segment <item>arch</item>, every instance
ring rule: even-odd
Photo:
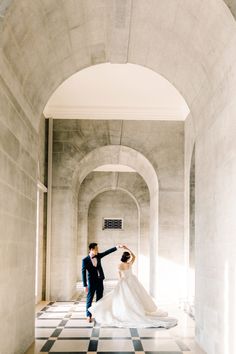
[[[140,223],[139,224],[139,237],[140,249],[138,253],[141,261],[138,264],[138,271],[140,279],[147,289],[149,288],[149,279],[147,279],[147,274],[149,274],[149,243],[148,238],[149,234],[148,230],[149,220],[149,196],[148,189],[144,190],[144,183],[142,187],[143,194],[141,195],[139,190],[135,195],[135,190],[130,182],[132,177],[129,178],[128,186],[125,186],[119,177],[119,184],[114,188],[109,172],[103,173],[99,173],[93,172],[91,176],[88,176],[89,179],[85,179],[81,186],[78,197],[78,262],[77,260],[78,268],[78,277],[80,280],[80,265],[83,257],[87,250],[87,218],[90,201],[98,195],[98,194],[108,190],[121,190],[129,194],[130,197],[134,200],[137,205]],[[130,174],[125,173],[126,179]],[[137,176],[138,179],[141,178]]]
[[[172,84],[156,72],[141,65],[128,63],[122,64],[101,63],[81,70],[72,75],[57,88],[50,98],[44,110],[44,116],[56,119],[81,119],[134,120],[143,120],[147,117],[151,120],[159,119],[164,120],[184,120],[189,113],[189,109],[183,97]]]
[[[158,180],[156,172],[149,160],[142,154],[136,150],[126,146],[118,145],[107,145],[95,149],[86,155],[78,164],[73,173],[72,180],[72,186],[78,191],[80,185],[83,181],[86,176],[92,171],[102,165],[111,164],[118,164],[130,167],[140,174],[146,183],[149,189],[150,195],[154,196],[154,195],[158,193]]]
[[[173,84],[184,97],[193,114],[198,114],[199,108],[196,101],[199,94],[202,98],[202,106],[206,104],[211,96],[208,89],[212,92],[212,86],[215,78],[214,74],[210,77],[207,72],[211,73],[213,65],[226,49],[225,42],[230,47],[232,43],[232,32],[235,28],[235,21],[229,9],[222,0],[207,3],[200,0],[192,2],[185,2],[182,7],[177,0],[167,7],[161,3],[147,1],[143,10],[141,2],[132,3],[132,9],[129,1],[123,3],[115,2],[108,8],[108,4],[98,0],[96,4],[77,2],[64,2],[57,7],[57,15],[62,21],[55,21],[51,3],[27,0],[22,7],[22,1],[13,2],[6,13],[4,19],[9,24],[3,27],[3,49],[2,53],[6,60],[1,62],[4,77],[13,93],[17,93],[21,87],[23,93],[22,97],[30,120],[37,115],[34,125],[38,126],[38,121],[49,98],[58,86],[74,73],[95,64],[110,62],[139,64],[160,74]],[[14,20],[23,16],[27,17],[27,21],[20,25]],[[44,26],[43,16],[47,13],[48,18],[47,26]],[[114,27],[118,20],[123,22],[124,26]],[[219,36],[213,36],[214,28],[218,28]],[[19,45],[14,48],[8,48],[15,42]],[[210,17],[211,21],[206,21],[206,12]],[[43,36],[47,39],[46,43],[41,41]],[[72,28],[68,27],[68,23],[74,23]],[[142,23],[148,24],[144,30]],[[32,47],[36,54],[32,57]],[[14,56],[14,50],[20,54]],[[221,35],[224,40],[217,40]],[[27,40],[23,39],[28,32]],[[214,47],[214,55],[206,55],[213,52]],[[216,74],[221,76],[222,70]],[[108,30],[112,36],[107,36]],[[45,11],[41,11],[42,5]],[[197,12],[198,16],[192,16]]]
[[[159,212],[158,213],[159,208],[158,191],[159,191],[158,180],[156,172],[149,160],[141,153],[129,147],[120,145],[107,145],[93,150],[84,157],[78,164],[72,176],[72,185],[77,195],[81,184],[88,174],[95,169],[102,165],[111,164],[119,164],[130,167],[140,174],[148,186],[150,197],[150,234],[149,238],[150,246],[150,269],[153,269],[150,273],[150,291],[153,296],[157,296],[158,291],[157,284],[157,278],[158,268],[156,255],[158,254],[158,226],[159,222],[158,218]]]

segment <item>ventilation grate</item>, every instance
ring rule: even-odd
[[[122,230],[123,228],[123,219],[117,218],[104,218],[103,221],[103,230],[108,229],[114,230],[114,229],[118,230]]]

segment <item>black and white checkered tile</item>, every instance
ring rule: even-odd
[[[82,354],[91,353],[106,354],[110,353],[115,354],[133,354],[137,353],[154,354],[173,354],[192,353],[186,344],[176,336],[173,335],[170,330],[158,328],[147,328],[143,329],[129,328],[102,327],[95,323],[88,323],[85,316],[85,296],[82,294],[78,300],[73,302],[51,302],[37,314],[36,323],[36,340],[39,353],[68,354]]]

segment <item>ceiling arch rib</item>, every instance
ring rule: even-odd
[[[88,174],[100,166],[110,164],[122,165],[127,166],[131,168],[141,175],[148,186],[150,194],[151,196],[157,195],[158,191],[158,179],[155,170],[151,164],[144,155],[133,149],[125,146],[115,145],[108,145],[96,149],[87,154],[79,163],[74,171],[72,179],[72,184],[78,192],[79,187]]]

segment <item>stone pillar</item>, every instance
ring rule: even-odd
[[[66,188],[54,187],[52,194],[52,229],[51,252],[51,289],[50,298],[53,300],[70,300],[76,289],[76,276],[77,268],[76,264],[77,256],[77,235],[76,228],[77,206],[77,199],[73,193],[73,190]]]

